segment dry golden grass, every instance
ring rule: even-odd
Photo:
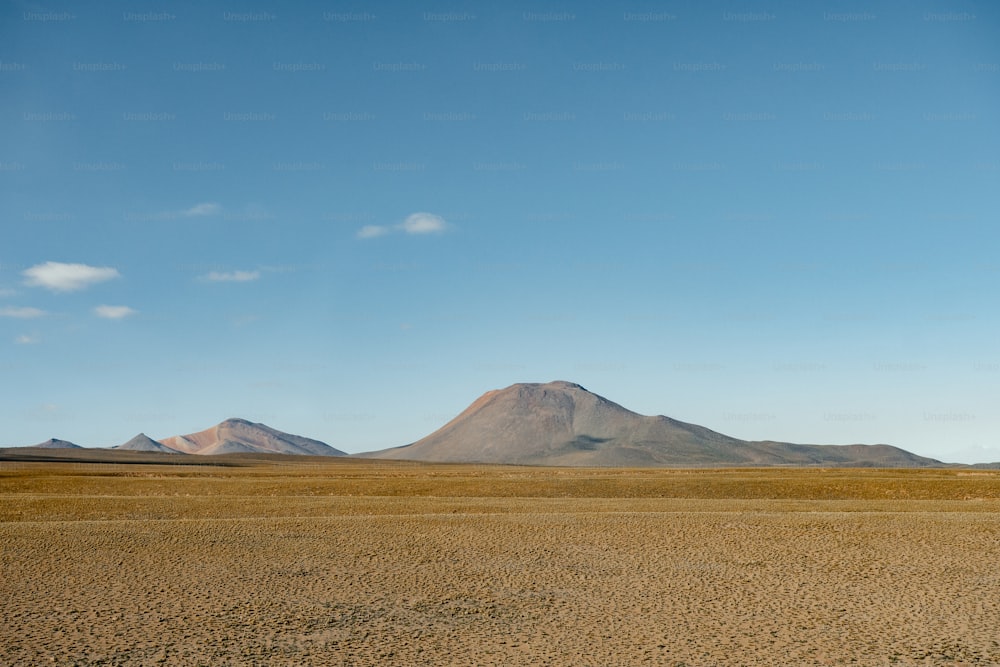
[[[233,467],[0,462],[0,665],[300,665],[839,665],[1000,664],[1000,472],[961,470],[600,470],[415,464],[349,460],[233,460]]]

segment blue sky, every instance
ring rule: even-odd
[[[1000,258],[1000,9],[993,2],[934,2],[336,3],[6,3],[0,24],[0,445],[32,444],[54,436],[91,446],[120,444],[141,430],[156,438],[195,431],[237,415],[356,452],[409,443],[441,426],[484,391],[522,381],[571,380],[643,414],[665,414],[739,437],[811,443],[888,443],[949,461],[1000,460]]]

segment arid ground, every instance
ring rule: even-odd
[[[1000,665],[1000,472],[981,470],[612,470],[416,464],[368,460],[218,457],[229,465],[0,462],[0,665],[117,665]]]

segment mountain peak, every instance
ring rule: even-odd
[[[230,426],[238,425],[245,426],[249,426],[256,425],[255,423],[245,419],[234,417],[230,417],[219,423],[218,427],[229,425]]]
[[[159,452],[173,454],[179,454],[179,451],[154,440],[143,433],[139,433],[128,441],[116,447],[115,449],[132,451]]]
[[[501,393],[506,391],[529,390],[539,389],[548,390],[573,391],[590,392],[580,385],[572,382],[560,380],[556,380],[544,383],[534,382],[516,383],[505,388],[488,392],[486,394],[497,393]]]
[[[567,390],[575,390],[587,392],[587,390],[582,386],[572,382],[561,380],[556,380],[544,384],[541,386],[548,388],[555,388]]]
[[[571,465],[620,465],[616,451],[633,434],[643,438],[642,431],[648,427],[644,417],[587,390],[579,384],[562,380],[543,383],[520,383],[484,394],[457,417],[434,433],[413,444],[373,454],[385,458],[413,458],[418,460]],[[635,458],[631,451],[626,458]]]
[[[50,439],[35,445],[32,447],[48,449],[70,449],[81,448],[81,446],[74,443],[56,438],[50,438]]]

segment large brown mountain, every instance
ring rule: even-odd
[[[160,444],[171,450],[183,453],[204,455],[236,453],[269,453],[320,456],[345,456],[345,453],[319,441],[278,431],[263,424],[250,422],[242,419],[228,419],[208,429],[187,435],[175,436],[161,440]]]
[[[421,440],[404,446],[362,455],[367,457],[442,462],[472,462],[579,466],[727,466],[796,465],[904,467],[940,466],[944,464],[888,445],[804,445],[767,441],[746,441],[720,434],[704,427],[661,416],[642,416],[572,383],[558,381],[545,384],[527,383],[487,392],[449,423]]]

